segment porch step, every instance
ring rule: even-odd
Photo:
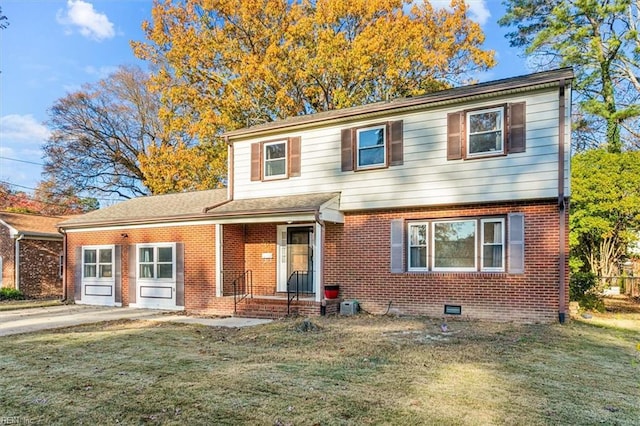
[[[244,300],[238,304],[235,316],[240,317],[244,317],[270,319],[275,319],[287,317],[287,299],[266,299],[254,298]],[[320,306],[313,301],[292,301],[289,314],[292,315],[320,315]]]

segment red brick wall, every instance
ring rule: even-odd
[[[223,241],[222,266],[224,280],[223,287],[223,296],[233,295],[233,281],[246,270],[245,265],[244,247],[245,225],[238,225],[231,224],[222,226]]]
[[[532,203],[489,204],[441,208],[413,209],[347,213],[343,225],[326,224],[326,246],[324,262],[326,284],[339,284],[341,299],[356,299],[365,311],[378,314],[386,312],[390,305],[393,312],[434,316],[443,316],[444,304],[462,305],[462,317],[507,321],[557,321],[559,309],[559,216],[556,201]],[[420,220],[501,215],[517,212],[525,214],[525,274],[483,273],[406,272],[399,274],[390,274],[390,223],[392,219]],[[564,291],[568,297],[568,265]],[[565,300],[565,310],[569,306]],[[564,246],[568,248],[568,239]]]
[[[60,298],[62,295],[62,280],[59,269],[60,263],[60,257],[63,251],[63,245],[62,241],[54,241],[23,239],[19,242],[20,249],[19,258],[19,275],[20,279],[19,286],[20,291],[28,298]]]
[[[75,252],[76,248],[86,245],[122,245],[122,304],[126,307],[129,303],[129,248],[139,243],[170,242],[180,242],[184,244],[185,305],[185,309],[206,309],[214,304],[216,279],[215,272],[215,225],[192,225],[190,226],[170,226],[158,228],[148,228],[117,230],[110,230],[83,232],[68,232],[67,237],[67,297],[72,300],[74,295]],[[126,238],[121,235],[126,234]]]
[[[0,225],[0,257],[2,257],[2,271],[0,271],[2,275],[2,286],[4,287],[15,288],[15,272],[14,265],[15,249],[14,240],[12,239],[8,228]]]
[[[254,295],[272,295],[276,293],[277,255],[276,251],[277,231],[277,226],[274,224],[254,224],[246,226],[245,265],[246,269],[251,269],[253,273]],[[262,253],[271,253],[272,257],[267,259],[262,258]]]

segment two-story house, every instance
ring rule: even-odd
[[[229,184],[227,189],[135,199],[60,224],[66,234],[68,263],[66,287],[77,303],[97,303],[205,311],[218,314],[279,315],[290,311],[307,314],[337,311],[339,300],[357,300],[363,309],[372,313],[424,314],[432,316],[453,315],[494,320],[543,321],[565,320],[568,302],[568,224],[571,69],[562,69],[441,91],[422,96],[297,117],[229,132],[225,135],[229,148]],[[338,285],[340,299],[327,299],[324,289]]]

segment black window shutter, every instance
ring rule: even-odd
[[[508,153],[517,153],[526,151],[526,115],[525,102],[521,102],[519,103],[511,103],[508,107],[508,127],[509,125],[508,149]]]
[[[298,136],[289,138],[288,144],[289,156],[289,177],[295,177],[300,176],[301,172],[301,137]]]
[[[253,143],[251,146],[251,181],[260,181],[262,177],[261,172],[261,143]]]
[[[350,171],[354,170],[353,151],[354,153],[353,144],[353,137],[354,129],[342,129],[341,134],[341,167],[342,171]]]
[[[389,147],[389,166],[403,165],[403,120],[387,122],[388,141]]]
[[[447,114],[447,160],[457,160],[463,158],[464,122],[464,112],[456,112]]]

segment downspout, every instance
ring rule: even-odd
[[[14,285],[16,290],[19,290],[20,276],[20,240],[24,239],[25,234],[19,234],[15,241],[15,255],[14,264],[15,272],[14,270],[15,277],[15,281]]]
[[[314,215],[315,217],[315,221],[320,227],[320,235],[316,237],[318,238],[320,242],[319,246],[322,247],[316,247],[317,253],[315,254],[318,264],[318,281],[317,290],[318,288],[316,299],[322,302],[321,305],[321,313],[324,315],[326,312],[326,302],[323,298],[324,292],[324,271],[323,262],[324,264],[325,225],[324,221],[320,217],[320,213],[317,208]]]
[[[558,196],[559,218],[559,266],[558,270],[559,274],[559,323],[565,323],[566,319],[566,312],[565,308],[566,304],[566,294],[565,289],[566,281],[565,277],[566,271],[566,254],[565,250],[566,228],[566,221],[567,209],[564,190],[565,172],[565,120],[566,107],[565,102],[565,80],[561,79],[559,83],[559,126],[558,149]]]
[[[67,235],[63,228],[58,228],[59,233],[63,234],[63,264],[62,266],[63,270],[62,279],[63,293],[62,297],[61,302],[66,302],[67,298],[67,240]]]

